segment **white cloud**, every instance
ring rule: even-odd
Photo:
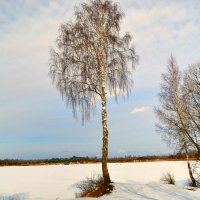
[[[120,2],[125,12],[125,17],[122,23],[121,29],[123,33],[127,31],[133,35],[133,43],[140,58],[139,65],[136,69],[136,72],[134,76],[135,89],[154,87],[158,86],[160,81],[160,76],[165,69],[168,57],[172,52],[176,57],[181,69],[184,68],[189,64],[198,61],[199,58],[197,53],[200,48],[200,32],[198,8],[200,6],[193,2],[167,1],[156,1],[152,0],[146,1],[141,0],[139,1],[132,1],[126,0],[122,2]]]
[[[130,114],[134,114],[138,113],[147,112],[149,109],[149,107],[137,107],[133,109],[130,113]]]
[[[128,152],[124,149],[120,149],[116,152],[119,153],[125,153]]]
[[[135,38],[140,44],[150,45],[158,41],[167,45],[171,45],[177,37],[183,39],[188,37],[188,35],[183,33],[188,26],[194,26],[193,30],[197,33],[199,33],[200,29],[197,22],[198,20],[198,12],[194,5],[187,6],[187,4],[181,4],[177,2],[163,3],[165,2],[153,4],[153,0],[152,3],[149,7],[143,5],[138,7],[132,6],[127,9],[126,16],[124,21],[122,30],[128,30],[134,34]]]

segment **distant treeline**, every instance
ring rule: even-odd
[[[62,164],[68,165],[71,164],[77,164],[96,163],[101,162],[101,158],[95,157],[78,157],[74,156],[70,158],[54,158],[50,159],[30,160],[12,159],[8,159],[0,160],[0,166],[20,166],[39,165],[43,165]],[[158,161],[172,161],[185,160],[185,155],[182,153],[176,153],[178,154],[166,155],[156,155],[138,156],[134,156],[116,157],[112,157],[108,159],[108,162],[111,163],[133,162],[139,162]],[[194,161],[197,157],[196,153],[190,152],[190,159]]]

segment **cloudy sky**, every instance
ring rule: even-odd
[[[48,74],[49,49],[54,46],[60,24],[73,18],[73,12],[74,6],[79,4],[82,0],[0,0],[0,159],[7,158],[43,158],[77,156],[101,156],[101,139],[102,135],[100,107],[97,103],[96,114],[83,127],[80,122],[73,119],[71,110],[65,106],[57,90],[52,84]],[[122,32],[130,32],[133,36],[133,43],[140,58],[134,74],[134,90],[129,99],[116,104],[111,97],[108,101],[108,122],[110,137],[109,146],[110,156],[161,154],[170,152],[157,132],[154,125],[156,121],[153,110],[158,101],[157,95],[161,78],[161,73],[165,71],[167,60],[171,53],[175,56],[182,70],[190,64],[200,61],[200,18],[199,14],[200,4],[199,0],[118,0],[126,16],[122,22]]]

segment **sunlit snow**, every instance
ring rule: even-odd
[[[191,191],[184,189],[184,185],[186,185],[189,178],[186,163],[181,161],[171,162],[156,162],[134,163],[115,163],[109,164],[109,171],[113,182],[114,180],[115,189],[111,195],[100,197],[103,199],[114,199],[125,200],[127,199],[140,200],[200,200],[200,188],[195,191]],[[101,172],[101,164],[79,164],[75,165],[65,165],[43,166],[28,166],[0,167],[0,200],[61,200],[74,199],[77,191],[76,184],[87,177],[89,177],[93,174],[97,174]],[[162,173],[170,172],[175,175],[176,185],[166,185],[161,183],[160,180]]]

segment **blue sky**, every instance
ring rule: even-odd
[[[101,124],[101,109],[97,103],[96,114],[83,126],[73,118],[71,110],[65,106],[58,92],[52,84],[48,74],[49,49],[54,46],[60,24],[73,18],[73,7],[83,1],[80,0],[33,0],[0,0],[0,7],[0,159],[9,158],[43,158],[76,156],[101,156],[102,131]],[[161,79],[161,73],[165,71],[167,60],[171,53],[176,57],[181,69],[185,69],[190,63],[200,62],[200,19],[199,14],[200,4],[198,0],[129,0],[119,1],[126,16],[122,22],[122,33],[128,31],[133,35],[133,43],[140,58],[140,61],[133,76],[135,84],[133,92],[128,100],[115,103],[112,98],[108,98],[109,152],[110,156],[162,154],[170,152],[157,133],[154,125],[156,121],[153,110],[158,101],[157,96]]]

